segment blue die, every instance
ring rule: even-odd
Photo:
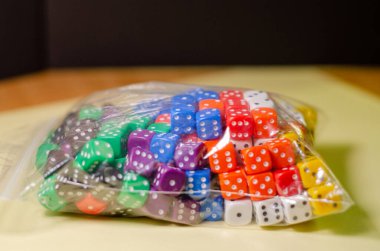
[[[173,160],[175,149],[180,137],[178,135],[170,133],[161,133],[153,136],[150,146],[150,150],[153,154],[155,158],[156,159],[160,162],[167,163],[172,160]]]
[[[171,110],[171,132],[177,134],[181,135],[184,134],[190,134],[194,132],[195,132],[195,109],[190,105],[188,108],[187,105],[183,105],[185,106],[173,107]]]
[[[194,96],[187,94],[180,94],[182,95],[177,95],[172,97],[171,102],[172,106],[175,106],[185,104],[189,104],[195,107],[197,104],[197,102]]]
[[[203,90],[198,90],[200,91],[196,92],[195,97],[197,102],[200,102],[201,100],[210,99],[219,99],[219,94],[217,92],[213,91]]]
[[[196,122],[197,134],[200,139],[207,140],[211,140],[220,138],[222,135],[222,124],[221,115],[219,110],[214,108],[212,109],[208,109],[200,110],[200,111],[196,113]]]
[[[204,168],[206,169],[202,169],[193,171],[186,171],[186,182],[185,189],[190,197],[196,200],[200,200],[205,198],[208,196],[210,188],[211,173],[209,168]]]
[[[224,208],[224,200],[222,196],[214,194],[209,197],[201,202],[201,214],[202,218],[206,221],[219,221],[223,220]]]

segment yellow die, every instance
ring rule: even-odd
[[[303,153],[305,150],[305,146],[303,142],[303,137],[299,135],[296,132],[292,131],[288,131],[290,132],[285,132],[285,133],[280,135],[279,138],[285,138],[290,140],[297,149]]]
[[[310,157],[298,163],[297,164],[300,174],[303,185],[306,189],[309,188],[322,185],[323,184],[327,181],[328,177],[327,169],[325,165],[321,160],[320,158],[316,157]]]
[[[317,119],[317,114],[316,110],[311,107],[302,105],[297,107],[297,110],[301,112],[306,122],[308,128],[312,135],[314,135],[314,133],[317,123],[318,117]]]
[[[342,209],[342,192],[333,184],[329,184],[325,185],[308,189],[308,194],[310,198],[310,202],[314,215],[324,215],[336,212]]]

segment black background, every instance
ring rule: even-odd
[[[0,57],[0,76],[4,76],[49,67],[142,65],[245,64],[280,64],[380,64],[380,46],[380,12],[378,1],[341,1],[337,0],[305,1],[279,1],[260,0],[243,1],[205,0],[201,1],[179,0],[110,0],[106,1],[96,0],[21,0],[17,1],[4,0],[0,1]]]

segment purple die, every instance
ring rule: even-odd
[[[184,224],[192,225],[193,224],[197,224],[201,222],[201,214],[200,216],[201,208],[200,203],[194,200],[187,196],[182,196],[180,197],[175,199],[172,205],[172,213],[170,218],[172,221]]]
[[[130,151],[135,147],[140,147],[145,150],[149,150],[150,148],[151,141],[153,137],[156,134],[152,131],[143,129],[137,129],[130,134],[128,140],[128,151]]]
[[[169,215],[173,201],[174,197],[166,195],[162,192],[151,190],[149,194],[148,198],[142,210],[147,216],[155,218],[163,219]]]
[[[129,153],[127,158],[128,158],[127,164],[125,166],[124,171],[126,171],[130,170],[142,175],[146,177],[149,177],[156,171],[157,163],[153,156],[151,152],[140,147],[134,147]]]
[[[177,167],[181,168],[183,170],[194,170],[201,167],[205,166],[207,160],[204,160],[203,158],[207,151],[205,146],[203,142],[191,142],[187,143],[182,143],[177,145],[174,157],[174,161],[175,161]]]
[[[186,177],[185,172],[175,167],[163,164],[162,163],[159,167],[153,182],[153,189],[159,191],[175,192],[179,192],[183,190],[185,185],[186,179]],[[172,195],[176,195],[178,194],[174,194]]]

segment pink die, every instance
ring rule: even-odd
[[[194,170],[199,168],[205,166],[206,162],[205,158],[204,160],[204,154],[205,156],[207,150],[206,149],[205,145],[201,142],[195,143],[196,142],[191,142],[189,143],[182,143],[177,146],[176,149],[174,156],[174,160],[176,164],[177,167],[183,170]]]

